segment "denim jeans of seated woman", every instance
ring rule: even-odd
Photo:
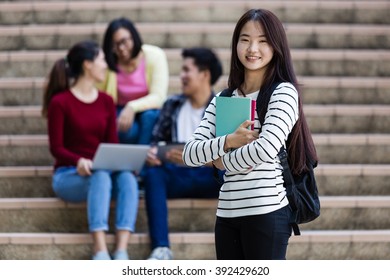
[[[168,217],[167,198],[218,198],[220,186],[213,176],[213,169],[208,167],[191,168],[179,166],[172,164],[165,164],[161,166],[146,168],[146,173],[144,178],[145,194],[145,200],[147,209],[148,223],[152,249],[159,247],[169,247],[168,228]]]
[[[138,207],[138,185],[135,177],[132,173],[127,171],[113,172],[104,170],[94,171],[91,176],[80,176],[77,172],[76,167],[60,167],[55,172],[53,176],[53,189],[58,197],[67,202],[71,202],[75,203],[87,201],[87,214],[90,232],[101,231],[107,231],[109,227],[108,223],[111,199],[116,201],[115,216],[115,224],[116,230],[128,230],[134,233]]]
[[[130,129],[126,132],[121,131],[118,133],[119,139],[121,143],[132,144],[150,144],[152,133],[153,128],[158,118],[160,110],[156,109],[152,109],[137,113],[136,113],[134,121]],[[117,117],[120,113],[123,110],[124,106],[117,106]]]

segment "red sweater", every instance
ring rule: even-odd
[[[100,91],[98,97],[93,103],[85,103],[79,100],[68,90],[55,95],[50,102],[48,109],[48,130],[50,150],[56,160],[54,168],[65,166],[76,166],[80,157],[92,159],[100,143],[118,143],[115,106],[111,97]]]

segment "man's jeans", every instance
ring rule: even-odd
[[[169,247],[168,229],[168,217],[167,198],[218,198],[220,186],[213,176],[213,169],[208,167],[191,168],[178,166],[173,164],[165,164],[158,167],[150,167],[146,169],[144,180],[145,190],[145,198],[152,249],[160,246],[165,247]]]

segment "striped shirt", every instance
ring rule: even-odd
[[[288,202],[283,184],[282,167],[277,155],[281,147],[285,145],[287,138],[298,118],[298,92],[291,83],[281,83],[274,91],[271,96],[262,128],[256,113],[255,120],[255,130],[261,130],[257,140],[234,150],[225,152],[223,148],[227,136],[215,137],[215,98],[211,101],[199,126],[195,131],[192,137],[186,144],[183,153],[183,160],[187,166],[201,166],[220,157],[226,170],[224,177],[224,183],[220,191],[217,213],[218,217],[237,217],[269,213],[286,206]],[[232,94],[237,97],[237,89]]]

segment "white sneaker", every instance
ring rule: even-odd
[[[173,258],[173,254],[169,247],[156,247],[152,252],[148,259],[149,260],[172,260]]]
[[[92,260],[111,260],[111,258],[108,252],[106,251],[100,251],[98,252],[92,256]]]
[[[115,260],[129,260],[129,258],[128,254],[126,250],[117,250],[117,252],[116,250],[112,256],[112,259]]]

